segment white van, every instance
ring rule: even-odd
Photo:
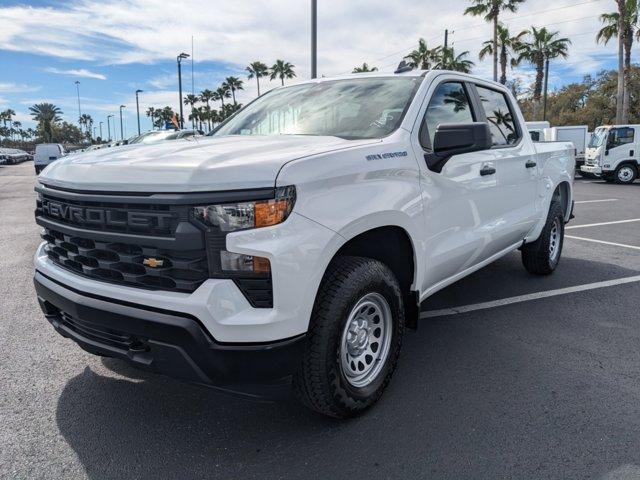
[[[49,164],[58,159],[67,155],[62,145],[50,143],[51,144],[40,144],[36,146],[34,158],[35,171],[37,175]]]
[[[633,183],[638,176],[640,168],[640,125],[614,125],[597,127],[592,135],[585,154],[585,163],[581,168],[582,172],[602,177],[605,181],[626,184]]]

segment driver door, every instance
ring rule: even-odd
[[[452,156],[439,174],[429,170],[424,160],[420,166],[420,179],[424,206],[427,236],[425,242],[426,273],[423,291],[427,292],[435,290],[459,274],[485,260],[492,253],[493,229],[490,225],[494,218],[496,192],[498,188],[494,153],[488,150]],[[440,124],[470,123],[482,118],[476,115],[468,84],[461,80],[446,80],[439,83],[427,96],[427,105],[419,135],[413,140],[417,158],[422,159],[425,153],[431,151],[436,128]]]

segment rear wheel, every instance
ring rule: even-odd
[[[526,244],[521,249],[523,265],[528,272],[538,275],[547,275],[552,273],[557,266],[560,260],[563,245],[564,233],[564,212],[560,203],[552,200],[545,225],[538,239],[532,243]]]
[[[301,368],[294,378],[294,390],[299,399],[308,407],[318,412],[332,417],[343,418],[354,416],[372,406],[381,396],[394,372],[400,350],[404,328],[404,310],[400,287],[395,276],[385,264],[373,259],[358,257],[339,257],[332,262],[324,276],[315,302]]]
[[[632,165],[628,164],[624,164],[617,167],[615,171],[614,178],[616,183],[621,184],[629,184],[633,183],[637,176],[637,169]]]

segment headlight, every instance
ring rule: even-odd
[[[193,207],[192,213],[196,219],[209,226],[218,228],[223,232],[230,232],[239,230],[263,227],[274,225],[284,222],[292,211],[295,201],[295,186],[278,187],[275,192],[275,198],[271,199],[228,204],[210,205]]]

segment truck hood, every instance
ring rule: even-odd
[[[347,140],[336,137],[283,135],[279,136],[228,136],[169,141],[151,145],[136,145],[108,148],[74,155],[54,162],[44,170],[39,179],[43,184],[78,190],[134,192],[172,192],[209,191],[273,187],[279,170],[287,162],[309,156],[381,142],[377,139],[357,140]]]

